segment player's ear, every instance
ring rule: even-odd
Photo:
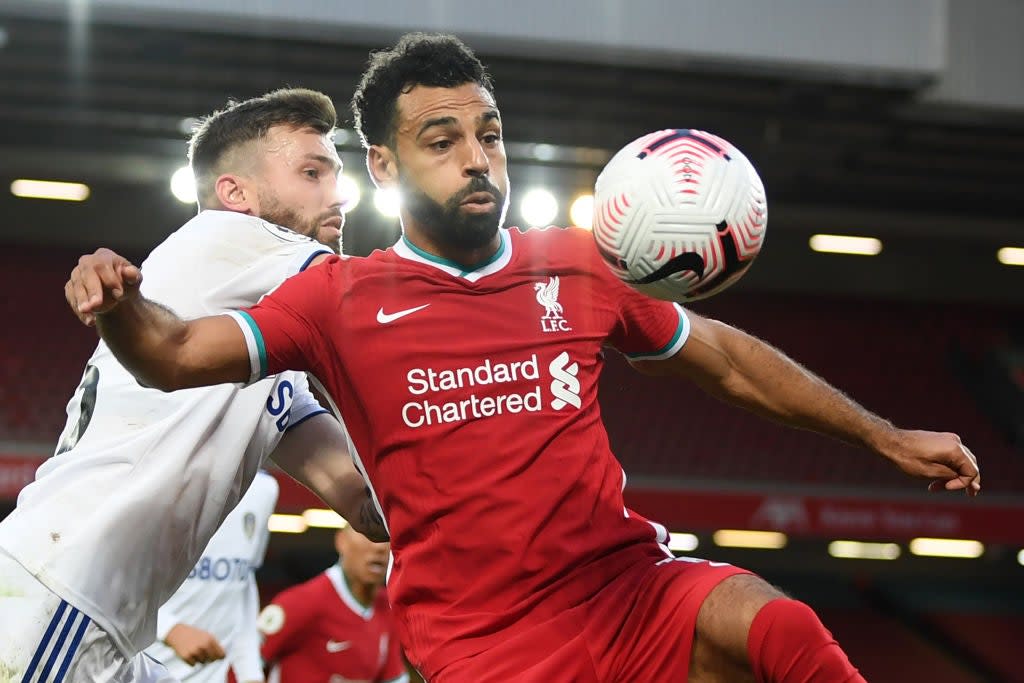
[[[257,194],[241,176],[228,173],[218,177],[214,185],[215,194],[220,205],[227,210],[258,215],[259,209]]]
[[[382,188],[391,187],[397,184],[398,178],[398,172],[396,160],[394,153],[390,148],[384,145],[371,145],[367,152],[367,168],[375,185]]]

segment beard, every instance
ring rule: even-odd
[[[326,211],[311,218],[304,217],[298,212],[284,205],[274,193],[261,193],[259,198],[261,209],[260,218],[268,222],[275,224],[302,235],[306,236],[323,244],[329,248],[336,254],[341,254],[341,236],[336,240],[324,241],[319,238],[320,226],[327,220],[342,214],[337,211]]]
[[[507,204],[505,195],[484,176],[474,176],[468,185],[451,196],[442,204],[428,196],[406,176],[400,175],[403,203],[413,217],[436,243],[462,250],[478,249],[487,246],[493,239],[504,220]],[[481,214],[466,214],[461,207],[467,196],[478,192],[487,192],[494,197],[494,210]]]

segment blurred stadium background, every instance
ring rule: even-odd
[[[614,446],[630,476],[629,505],[671,527],[678,551],[729,561],[758,571],[816,608],[870,681],[1024,681],[1017,657],[1024,633],[1024,227],[1019,207],[1024,181],[1024,4],[1018,0],[690,1],[663,0],[485,3],[460,0],[351,2],[191,0],[5,0],[0,6],[0,313],[0,517],[12,509],[19,490],[53,448],[65,407],[96,338],[66,311],[61,288],[78,254],[104,245],[138,258],[195,212],[172,193],[171,176],[185,164],[185,140],[196,115],[279,86],[300,85],[326,91],[344,109],[369,51],[412,29],[453,31],[468,41],[491,67],[505,124],[514,194],[509,223],[522,226],[587,222],[569,211],[613,152],[642,133],[665,127],[701,127],[734,141],[758,167],[769,194],[768,244],[750,273],[728,293],[693,307],[762,336],[900,425],[958,431],[979,457],[984,475],[984,494],[975,501],[931,494],[865,453],[810,434],[790,432],[716,403],[693,389],[642,378],[611,356],[601,399]],[[304,490],[285,479],[267,562],[259,577],[265,597],[321,570],[331,562],[330,526],[338,521]],[[394,242],[399,226],[369,186],[358,141],[346,122],[336,140],[355,194],[343,240],[348,253],[363,254]],[[33,188],[18,180],[66,181],[81,202],[18,197]],[[875,239],[853,245],[876,255],[825,253],[819,234]]]

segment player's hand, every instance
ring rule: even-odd
[[[892,443],[883,452],[905,473],[920,478],[930,479],[929,491],[953,491],[964,490],[969,496],[976,496],[981,490],[981,477],[976,457],[961,441],[958,434],[915,430],[898,430]]]
[[[166,635],[164,642],[176,652],[179,657],[189,665],[202,664],[225,658],[225,653],[221,645],[213,635],[205,631],[186,624],[176,624]]]
[[[65,286],[66,299],[74,312],[83,323],[90,326],[94,324],[96,314],[109,311],[127,296],[136,293],[142,280],[142,272],[125,258],[106,248],[101,248],[92,254],[81,257]]]

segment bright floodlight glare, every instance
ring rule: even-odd
[[[1020,247],[1003,247],[998,250],[997,254],[997,258],[999,262],[1005,265],[1020,266],[1024,266],[1024,248]]]
[[[305,520],[301,515],[285,514],[272,514],[268,521],[268,530],[277,533],[302,533],[306,531],[308,526]]]
[[[871,256],[879,254],[882,250],[882,242],[876,238],[844,235],[824,234],[814,234],[809,241],[809,245],[812,250],[819,252],[856,255],[867,255]]]
[[[1024,549],[1023,549],[1019,551],[1017,556],[1017,560],[1020,565],[1024,566]]]
[[[592,227],[593,221],[594,199],[593,195],[587,194],[576,198],[572,204],[570,210],[570,218],[573,225],[590,230]]]
[[[780,532],[748,530],[734,530],[724,529],[714,532],[713,539],[716,545],[723,547],[754,548],[759,549],[780,549],[786,546],[788,540],[786,535]]]
[[[848,559],[894,560],[900,556],[900,548],[898,544],[894,543],[863,542],[847,540],[837,540],[831,542],[827,548],[830,555],[837,558]]]
[[[183,203],[190,204],[197,202],[197,191],[192,169],[187,165],[181,167],[175,171],[171,177],[170,184],[170,188],[172,193],[176,199]]]
[[[358,204],[361,198],[361,190],[358,182],[353,178],[346,174],[341,174],[338,179],[338,183],[339,191],[342,201],[341,209],[343,213],[347,213],[354,209]]]
[[[537,227],[551,225],[558,212],[558,202],[552,193],[545,189],[535,188],[526,192],[520,204],[520,211],[527,227]]]
[[[343,528],[348,525],[346,520],[333,510],[325,509],[308,509],[303,512],[302,517],[305,522],[309,527],[326,528]]]
[[[963,539],[933,538],[916,538],[910,541],[909,548],[911,553],[920,556],[955,558],[967,558],[971,559],[979,557],[984,553],[984,545],[977,540]]]
[[[385,216],[393,218],[399,216],[401,203],[400,196],[397,190],[389,188],[379,188],[375,190],[374,199],[374,204],[377,210]]]
[[[16,179],[11,184],[10,188],[13,195],[22,198],[43,199],[69,201],[84,201],[90,196],[90,189],[88,185],[82,183],[25,179]]]
[[[696,535],[689,533],[671,532],[669,536],[668,546],[671,551],[686,552],[695,550],[698,546],[698,539]]]

